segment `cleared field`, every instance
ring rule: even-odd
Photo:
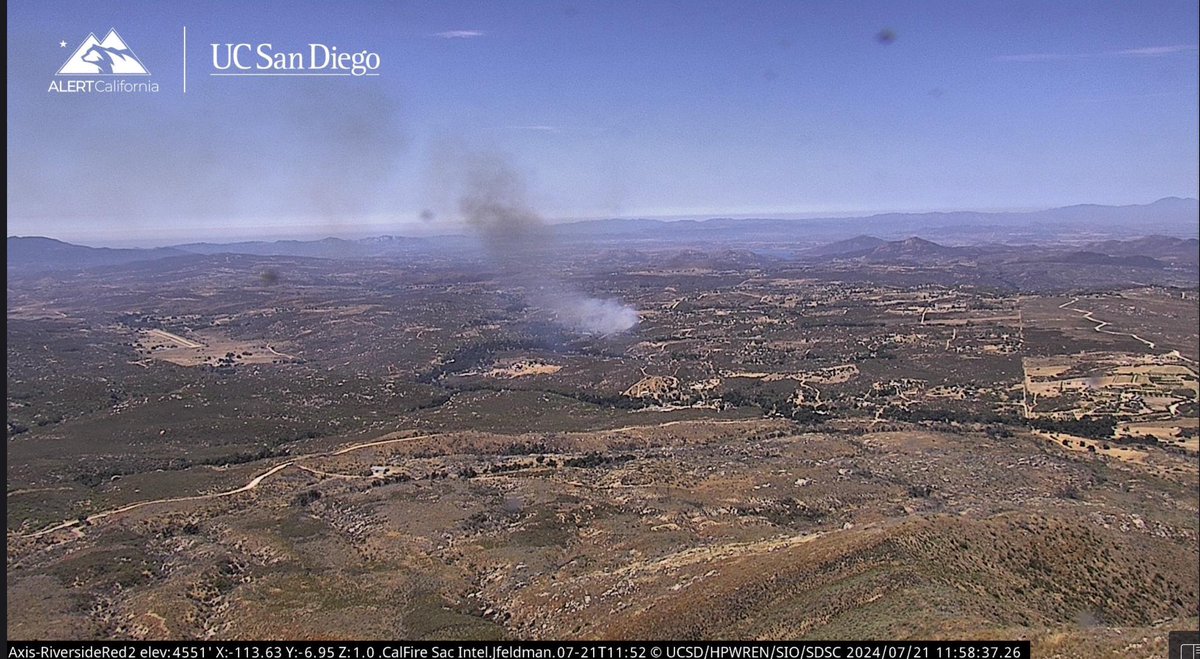
[[[1174,445],[1191,452],[1197,452],[1200,448],[1200,419],[1193,417],[1179,417],[1158,421],[1147,421],[1119,423],[1116,428],[1116,436],[1123,436],[1153,438],[1168,446]]]
[[[483,374],[488,377],[499,378],[514,378],[553,374],[559,372],[563,367],[557,364],[552,364],[534,360],[517,360],[495,365]]]
[[[1047,357],[1026,357],[1023,361],[1025,372],[1024,385],[1029,416],[1037,416],[1046,412],[1056,415],[1072,414],[1076,417],[1098,414],[1108,414],[1125,419],[1161,418],[1178,416],[1180,406],[1195,403],[1200,395],[1200,384],[1195,367],[1173,354],[1153,356],[1122,353],[1101,352]],[[1065,408],[1059,399],[1070,399]]]
[[[262,342],[235,340],[214,332],[196,332],[191,339],[160,329],[151,329],[140,332],[135,345],[140,355],[152,359],[160,360],[187,367],[206,365],[211,366],[232,366],[238,364],[271,364],[291,360],[293,356],[278,351],[272,346]]]
[[[169,347],[173,344],[180,347],[196,349],[204,347],[202,344],[189,340],[172,333],[159,329],[148,330],[144,333],[145,341],[148,346],[161,347]],[[160,340],[155,343],[155,339]]]

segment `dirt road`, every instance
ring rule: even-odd
[[[1067,309],[1082,314],[1085,319],[1096,324],[1095,331],[1106,334],[1131,337],[1146,345],[1151,349],[1155,349],[1156,344],[1137,335],[1132,333],[1122,332],[1118,332],[1102,329],[1112,323],[1098,319],[1093,316],[1093,312],[1072,307],[1081,298],[1075,298],[1068,302],[1060,306],[1060,308]]]
[[[22,537],[36,538],[58,531],[77,527],[84,523],[91,524],[108,517],[141,508],[161,504],[208,500],[231,496],[250,491],[256,488],[266,479],[292,466],[314,473],[325,473],[299,464],[300,460],[305,460],[342,455],[355,451],[390,444],[416,441],[439,436],[438,434],[422,435],[372,441],[353,445],[332,451],[298,456],[276,465],[252,478],[245,484],[237,488],[209,494],[162,498],[138,502],[89,515],[84,518],[71,519],[32,533],[18,535]]]

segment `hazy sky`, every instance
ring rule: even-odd
[[[546,217],[821,214],[881,210],[1034,208],[1077,203],[1147,203],[1161,197],[1199,194],[1197,2],[1134,2],[765,2],[284,2],[8,2],[8,233],[110,242],[317,233],[398,233],[435,230],[454,212],[442,180],[446,159],[463,152],[502,152],[526,176],[531,199]],[[381,54],[377,78],[212,78],[212,42],[270,42],[278,50],[307,50],[311,41]],[[101,37],[114,27],[151,72],[159,93],[65,94],[46,92],[56,71],[90,31]],[[182,94],[182,27],[188,27],[188,94]],[[426,208],[435,212],[433,224],[417,219]]]

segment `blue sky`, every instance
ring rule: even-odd
[[[107,242],[312,234],[410,233],[440,229],[418,219],[422,209],[453,216],[444,164],[454,153],[504,153],[526,177],[531,199],[550,220],[613,216],[816,215],[892,210],[1035,208],[1076,203],[1147,203],[1163,196],[1198,196],[1198,4],[1194,2],[537,2],[10,2],[8,6],[8,232]],[[359,78],[216,78],[212,73],[210,42],[272,42],[278,50],[304,50],[311,41],[381,54],[380,76]],[[154,94],[48,94],[55,71],[90,31],[100,35],[115,27],[150,70],[161,91]],[[182,94],[182,27],[188,26],[188,94]]]

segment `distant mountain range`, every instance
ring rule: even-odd
[[[122,249],[81,246],[43,237],[8,237],[7,242],[7,268],[42,270],[47,269],[71,269],[120,264],[137,261],[151,260],[184,255],[188,252],[172,247],[145,249]]]
[[[554,225],[548,229],[563,246],[675,247],[682,249],[748,249],[763,255],[810,260],[833,259],[861,259],[874,262],[924,262],[1006,254],[1022,259],[1023,246],[1038,245],[1038,258],[1061,263],[1161,267],[1167,264],[1196,264],[1199,258],[1196,236],[1200,233],[1200,203],[1195,199],[1165,198],[1148,205],[1120,206],[1081,205],[1024,213],[893,213],[857,218],[833,218],[800,220],[719,218],[701,221],[669,221],[638,219],[598,220]],[[428,251],[445,255],[480,254],[478,241],[465,236],[413,237],[384,236],[353,240],[340,239],[260,241],[228,243],[193,243],[150,249],[93,248],[42,237],[8,237],[8,267],[30,270],[73,269],[199,254],[237,254],[323,258],[357,258],[399,257]]]
[[[207,254],[228,253],[259,255],[280,255],[325,258],[367,258],[399,254],[427,249],[438,239],[390,236],[381,236],[354,240],[349,240],[331,237],[318,240],[305,241],[295,240],[237,242],[233,243],[191,243],[178,245],[173,248],[189,253]]]
[[[1088,251],[1117,256],[1133,256],[1146,255],[1170,258],[1183,262],[1194,263],[1200,262],[1200,241],[1195,238],[1187,239],[1155,235],[1132,240],[1124,241],[1110,240],[1092,243],[1086,246]]]
[[[1078,205],[1030,212],[966,212],[891,213],[849,218],[780,219],[728,218],[671,221],[640,219],[597,220],[555,225],[555,234],[567,240],[646,242],[699,242],[720,241],[747,244],[807,243],[811,245],[867,234],[890,240],[917,235],[942,243],[974,244],[991,243],[1044,243],[1059,241],[1088,242],[1105,239],[1124,239],[1153,234],[1187,238],[1200,236],[1200,201],[1192,198],[1167,197],[1149,204],[1120,206]]]
[[[872,236],[859,236],[853,238],[826,245],[804,252],[806,256],[841,258],[856,258],[875,261],[910,260],[922,261],[965,256],[974,251],[968,248],[946,246],[915,236],[900,240],[888,241]]]
[[[34,270],[78,269],[176,257],[221,254],[231,254],[343,259],[359,259],[392,256],[457,248],[466,251],[474,250],[478,247],[466,238],[453,236],[431,239],[384,236],[355,240],[332,238],[309,241],[288,240],[227,243],[194,243],[149,249],[89,247],[43,237],[7,237],[7,267]]]
[[[796,256],[805,260],[856,260],[879,263],[928,263],[981,258],[992,261],[1028,262],[1160,268],[1172,265],[1195,266],[1200,260],[1200,239],[1184,239],[1166,236],[1148,236],[1131,240],[1110,240],[1087,244],[1082,250],[1053,245],[1016,245],[992,244],[951,247],[913,236],[904,240],[888,241],[872,236],[858,236],[802,251]]]
[[[888,241],[873,236],[862,235],[838,241],[813,248],[807,251],[808,255],[818,257],[836,257],[859,256],[865,255],[888,244]]]

